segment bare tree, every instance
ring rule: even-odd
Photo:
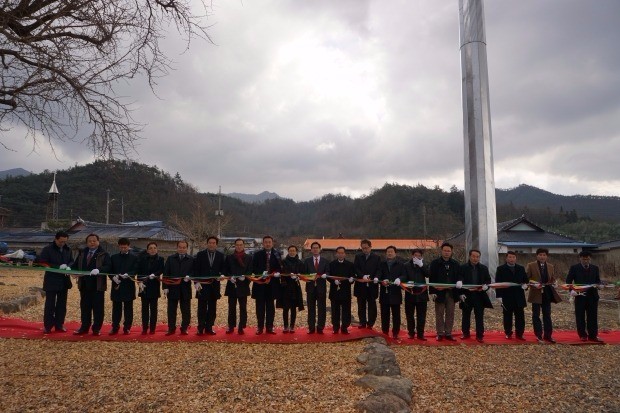
[[[172,227],[184,235],[189,240],[190,253],[193,254],[194,248],[202,248],[206,245],[206,241],[209,236],[216,234],[218,225],[217,220],[214,214],[216,208],[210,208],[198,198],[191,204],[188,218],[182,217],[175,213],[171,216],[170,221]],[[231,223],[231,216],[225,216],[220,223],[222,231]]]
[[[160,42],[172,27],[187,41],[187,48],[192,38],[211,40],[203,23],[207,16],[207,0],[197,0],[204,14],[197,14],[191,7],[191,0],[0,0],[0,57],[2,66],[0,78],[0,145],[10,150],[2,141],[2,135],[14,128],[25,127],[27,138],[32,139],[34,151],[42,139],[47,141],[53,151],[55,140],[79,140],[85,142],[97,156],[110,158],[119,155],[125,155],[133,150],[142,128],[131,116],[131,102],[125,97],[119,96],[114,89],[122,82],[140,75],[145,76],[152,90],[157,78],[168,73],[172,61],[160,50]]]

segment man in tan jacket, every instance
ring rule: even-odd
[[[528,302],[532,303],[532,319],[534,331],[537,338],[540,343],[545,341],[553,344],[555,341],[552,337],[551,303],[558,303],[562,301],[559,295],[553,285],[555,283],[556,277],[554,265],[547,263],[549,251],[543,248],[539,248],[536,252],[536,261],[528,263],[526,267],[526,273],[532,285],[529,291]],[[542,324],[540,317],[541,310],[542,312]]]

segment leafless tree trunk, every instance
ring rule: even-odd
[[[211,41],[203,23],[207,16],[207,0],[199,0],[203,14],[197,14],[190,7],[191,0],[0,0],[0,144],[10,150],[2,141],[2,135],[14,128],[26,128],[26,138],[32,139],[33,151],[46,139],[53,151],[54,141],[75,140],[85,142],[97,156],[110,158],[120,155],[126,155],[133,150],[142,126],[131,117],[131,102],[127,97],[119,96],[115,90],[119,83],[143,74],[152,89],[157,78],[168,73],[171,62],[160,49],[159,43],[172,26],[188,43],[195,37]]]

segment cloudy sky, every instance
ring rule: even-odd
[[[130,84],[130,95],[136,103],[134,119],[147,125],[133,159],[181,176],[204,192],[234,192],[257,193],[266,190],[297,200],[309,200],[329,192],[358,196],[389,182],[463,188],[463,146],[458,11],[458,0],[322,0],[306,1],[284,0],[231,1],[215,0],[208,22],[215,45],[197,41],[183,54],[184,44],[170,35],[165,45],[175,61],[175,70],[159,83],[156,98],[141,81]],[[531,0],[512,2],[486,0],[485,8],[496,187],[509,188],[524,182],[560,194],[620,195],[620,0]],[[15,153],[0,148],[0,169],[20,167],[36,172],[65,168],[94,161],[89,149],[77,143],[56,143],[57,160],[45,145],[32,152],[32,144],[21,135],[13,132],[2,139]]]

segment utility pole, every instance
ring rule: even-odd
[[[218,239],[221,238],[221,220],[224,213],[221,207],[221,185],[219,186],[218,199],[218,210],[216,210],[215,215],[217,216],[218,228],[218,233],[217,235]]]
[[[124,215],[124,208],[125,204],[124,201],[124,197],[122,197],[121,200],[121,223],[123,223],[125,222]]]
[[[426,206],[422,204],[423,225],[423,231],[424,239],[426,239],[428,238],[427,234],[426,215]]]
[[[106,224],[109,224],[109,211],[110,203],[115,201],[115,199],[110,200],[110,189],[107,189],[106,191],[107,195],[106,206]]]

